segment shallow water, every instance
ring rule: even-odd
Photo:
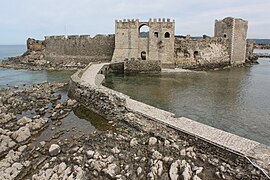
[[[219,71],[197,72],[173,73],[166,73],[147,75],[109,75],[106,79],[105,86],[124,93],[135,99],[165,110],[175,113],[179,117],[184,116],[205,124],[251,139],[258,141],[265,144],[270,145],[270,59],[260,59],[260,64],[247,68],[237,68]]]
[[[36,136],[37,140],[44,140],[46,139],[56,132],[62,131],[69,130],[69,132],[61,136],[61,138],[66,138],[68,134],[69,136],[76,135],[84,133],[92,132],[96,130],[106,131],[112,127],[108,125],[107,121],[100,116],[82,107],[79,107],[70,112],[70,114],[62,120],[62,124],[54,130],[50,129],[54,126],[51,124],[47,129]],[[20,70],[4,68],[0,68],[0,88],[5,88],[15,86],[21,87],[26,86],[37,83],[46,82],[44,81],[53,82],[69,82],[70,77],[75,71],[48,71],[44,70],[40,71],[24,70]],[[15,56],[23,54],[26,48],[25,46],[19,45],[1,46],[0,47],[0,59],[3,59],[4,57]],[[61,101],[63,102],[67,97],[67,92],[68,88],[67,86],[57,91],[57,94],[61,94],[62,98]],[[31,111],[20,116],[27,116],[31,117]]]
[[[69,80],[70,76],[75,72],[73,71],[47,71],[43,70],[41,71],[21,70],[10,69],[4,68],[0,68],[0,88],[3,88],[9,86],[20,86],[43,82],[47,81],[50,82],[69,82]]]

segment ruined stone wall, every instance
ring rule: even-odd
[[[235,65],[241,64],[245,63],[246,55],[246,44],[247,36],[248,22],[240,19],[235,19],[234,28],[234,37],[232,47],[233,45],[232,60],[232,64]]]
[[[50,61],[61,63],[76,63],[87,64],[90,62],[110,62],[113,54],[115,41],[114,39],[114,35],[107,35],[109,36],[102,35],[98,35],[92,38],[87,35],[83,35],[79,36],[67,36],[69,37],[61,36],[50,36],[46,37],[44,42],[45,46],[45,60]]]
[[[246,48],[246,59],[250,59],[250,56],[253,56],[253,52],[255,48],[255,43],[256,45],[255,41],[247,41]]]
[[[215,37],[221,37],[227,39],[228,39],[229,43],[228,48],[229,46],[230,62],[233,67],[234,66],[245,63],[246,55],[246,40],[247,36],[248,22],[244,20],[235,18],[228,17],[220,21],[216,20],[215,25]]]
[[[44,42],[40,40],[36,40],[31,38],[28,38],[27,41],[27,51],[32,51],[30,52],[35,51],[43,51],[45,48]]]
[[[222,38],[201,38],[203,39],[177,38],[176,36],[175,41],[175,45],[174,54],[176,66],[186,68],[210,67],[216,67],[229,65],[230,61],[230,59],[228,49],[228,43],[229,43],[226,39]]]

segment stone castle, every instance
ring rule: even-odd
[[[86,65],[90,62],[116,62],[114,63],[124,62],[126,71],[157,71],[163,68],[206,68],[212,68],[226,66],[235,66],[244,64],[249,55],[253,50],[252,46],[247,45],[247,38],[248,22],[241,19],[228,17],[222,20],[216,20],[215,23],[214,37],[205,36],[198,38],[193,38],[189,36],[179,36],[175,35],[175,21],[168,19],[150,19],[147,21],[140,21],[137,19],[115,20],[115,35],[97,35],[91,38],[89,35],[57,36],[46,36],[44,41],[37,41],[32,39],[28,40],[28,51],[31,46],[33,50],[43,50],[43,55],[44,61],[59,64],[82,64]],[[140,32],[143,27],[149,27],[149,32]]]

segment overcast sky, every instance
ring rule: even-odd
[[[110,34],[114,33],[114,20],[119,19],[138,18],[142,20],[147,20],[150,18],[168,18],[175,19],[176,23],[176,34],[198,36],[205,34],[212,36],[213,32],[215,19],[222,19],[229,16],[234,17],[239,17],[249,21],[248,38],[270,38],[270,0],[0,0],[0,44],[24,44],[28,37],[39,39],[44,39],[45,35],[83,34],[89,34],[93,36],[96,34]]]

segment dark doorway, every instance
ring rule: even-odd
[[[143,51],[141,53],[141,58],[142,60],[146,60],[146,53],[147,52]]]
[[[199,56],[199,52],[198,51],[194,51],[194,57],[196,60]]]

